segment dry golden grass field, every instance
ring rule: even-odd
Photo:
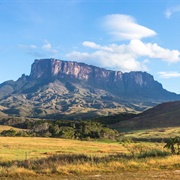
[[[130,131],[127,133],[125,135],[126,138],[139,138],[150,139],[148,138],[155,139],[163,139],[171,137],[179,136],[180,134],[180,127],[167,127],[165,128],[155,128],[142,130],[138,130]]]
[[[2,132],[4,130],[8,130],[13,129],[17,131],[21,131],[22,129],[9,126],[5,125],[0,125],[0,132]]]
[[[126,143],[95,141],[85,141],[50,138],[24,137],[0,137],[0,179],[55,179],[83,179],[124,179],[139,179],[137,180],[146,179],[180,179],[180,155],[170,155],[167,150],[163,149],[164,143]],[[154,154],[151,153],[156,150]],[[159,151],[161,154],[157,155]]]

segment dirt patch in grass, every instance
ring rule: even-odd
[[[135,171],[129,172],[121,172],[113,174],[95,174],[91,175],[75,176],[70,176],[52,175],[47,175],[29,176],[30,177],[25,176],[9,177],[4,177],[0,179],[3,180],[22,180],[26,179],[31,180],[37,179],[35,180],[122,180],[120,179],[127,180],[156,180],[154,179],[161,180],[179,180],[180,178],[180,170],[173,170],[169,171],[143,171],[133,172]]]

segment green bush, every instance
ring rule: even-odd
[[[12,137],[15,136],[16,136],[17,132],[15,130],[11,128],[10,130],[3,130],[1,133],[2,136],[11,136],[9,137],[13,136]]]
[[[154,149],[150,151],[143,152],[137,156],[139,157],[138,158],[155,157],[164,157],[170,155],[170,152],[158,150],[159,149]]]

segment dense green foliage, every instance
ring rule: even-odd
[[[105,127],[101,124],[96,122],[86,121],[39,121],[32,125],[32,127],[33,131],[37,133],[38,135],[43,136],[57,137],[73,139],[84,139],[93,138],[97,139],[101,138],[110,139],[115,139],[116,136],[118,136],[118,132]]]
[[[12,129],[8,130],[5,130],[1,132],[1,136],[33,136],[54,137],[60,138],[75,139],[87,139],[85,140],[92,139],[116,139],[119,135],[119,133],[115,130],[110,129],[101,124],[101,123],[89,121],[71,121],[59,120],[51,121],[46,120],[32,121],[27,119],[23,121],[19,119],[20,123],[16,120],[16,122],[11,120],[14,124],[12,124],[16,127],[24,128],[26,130],[23,132],[16,132],[16,131]],[[9,120],[8,125],[10,122]]]
[[[125,113],[121,113],[109,116],[105,116],[105,117],[103,116],[92,119],[93,121],[100,122],[100,123],[108,125],[117,123],[123,121],[130,119],[137,116],[138,115],[133,113],[129,113],[123,112]]]

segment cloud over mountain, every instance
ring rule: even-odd
[[[156,43],[149,42],[145,42],[142,40],[143,38],[152,37],[158,34],[155,31],[148,28],[137,23],[135,19],[131,16],[122,14],[111,14],[103,17],[103,26],[105,29],[111,36],[114,43],[110,44],[102,45],[95,42],[89,41],[83,41],[82,46],[86,47],[86,52],[76,51],[69,52],[66,56],[67,58],[79,61],[83,61],[87,63],[102,67],[109,68],[116,70],[127,71],[148,71],[148,64],[151,59],[160,60],[172,64],[180,61],[180,51],[176,50],[172,50],[167,48],[162,47]]]
[[[95,65],[103,67],[107,67],[118,70],[125,71],[133,71],[142,70],[146,71],[148,69],[147,64],[148,63],[147,59],[157,59],[171,63],[179,62],[180,60],[180,52],[177,50],[172,50],[160,47],[158,44],[154,43],[145,43],[140,40],[134,39],[135,40],[131,40],[128,44],[111,44],[104,46],[94,43],[96,42],[83,41],[82,45],[91,49],[95,51],[91,52],[83,52],[73,51],[67,54],[67,58],[86,62]]]

